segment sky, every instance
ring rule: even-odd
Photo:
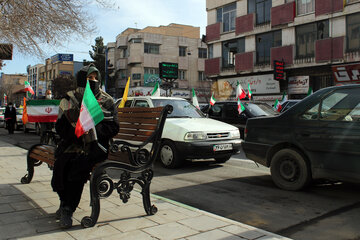
[[[74,54],[74,61],[91,60],[88,52],[93,49],[90,47],[95,44],[95,38],[101,36],[104,40],[104,44],[116,41],[116,36],[129,27],[142,29],[148,26],[154,26],[167,25],[171,23],[190,25],[200,28],[200,35],[205,34],[205,30],[207,22],[206,7],[206,0],[114,0],[115,5],[112,9],[100,7],[96,4],[85,7],[95,19],[97,30],[94,34],[80,41],[70,41],[67,43],[63,43],[64,47],[44,47],[43,49],[46,53],[46,58],[50,57],[58,53],[70,53]],[[26,74],[26,67],[29,65],[44,64],[45,60],[40,58],[19,53],[14,48],[13,59],[4,61],[6,66],[0,71],[7,74],[23,73]]]

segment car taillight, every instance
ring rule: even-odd
[[[248,130],[247,129],[246,127],[244,130],[244,139],[246,139]]]

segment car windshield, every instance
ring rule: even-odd
[[[255,103],[247,102],[249,103],[244,103],[245,106],[248,112],[249,112],[254,116],[256,117],[261,116],[272,116],[276,115],[276,112],[272,109],[273,108],[265,103]]]
[[[203,118],[204,116],[200,110],[199,110],[186,100],[168,99],[153,99],[152,102],[153,100],[154,107],[158,107],[167,105],[168,104],[173,106],[173,111],[169,116],[168,114],[168,118],[182,118],[186,117],[193,118]]]

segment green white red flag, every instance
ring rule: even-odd
[[[156,84],[154,88],[152,94],[151,92],[151,96],[158,97],[160,97],[160,91],[159,82],[156,82]]]
[[[35,94],[32,87],[31,86],[28,81],[25,81],[25,91],[29,91],[33,96]]]
[[[251,99],[252,93],[251,88],[249,82],[248,85],[248,95],[250,101]]]
[[[212,105],[213,106],[216,102],[217,101],[214,97],[214,94],[212,94],[210,101],[210,105]]]
[[[4,92],[4,100],[3,105],[6,106],[7,104],[7,96]]]
[[[273,107],[275,111],[280,112],[282,108],[282,107],[278,99],[276,99],[274,106],[275,107]]]
[[[40,100],[27,100],[26,103],[26,111],[24,111],[27,116],[29,122],[56,122],[58,114],[60,100],[48,100],[42,99]]]
[[[245,112],[245,108],[242,104],[239,98],[237,100],[238,109],[238,113],[241,114],[244,110]]]
[[[246,96],[246,94],[244,90],[239,82],[240,81],[237,81],[236,96],[236,98],[240,99],[244,99]]]
[[[282,104],[289,99],[287,99],[286,91],[284,91],[283,94],[282,98],[281,103]]]
[[[314,94],[313,93],[312,87],[309,87],[308,90],[307,96],[312,95],[310,94]]]
[[[77,122],[75,130],[75,134],[78,138],[86,132],[93,128],[100,122],[104,119],[104,115],[101,108],[91,90],[89,84],[88,80],[87,82],[84,94],[81,105],[79,118]]]
[[[192,100],[193,104],[196,108],[200,109],[200,108],[197,98],[194,88],[192,88]]]

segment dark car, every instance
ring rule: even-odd
[[[280,111],[281,113],[287,110],[302,100],[296,99],[292,99],[294,100],[287,100],[281,104],[281,109]]]
[[[312,179],[323,179],[360,182],[360,85],[346,85],[348,86],[331,87],[322,89],[307,97],[283,113],[275,117],[268,117],[248,120],[245,131],[245,139],[242,144],[243,150],[248,158],[270,168],[273,181],[280,188],[288,190],[298,190],[309,184]]]
[[[240,131],[240,135],[241,139],[244,139],[244,131],[247,120],[250,118],[265,116],[274,116],[278,114],[278,113],[274,111],[272,107],[267,104],[263,102],[247,101],[242,101],[242,105],[246,108],[240,115],[238,112],[238,108],[237,101],[218,101],[209,110],[209,106],[202,109],[203,112],[208,114],[209,117],[232,125],[238,127]]]

